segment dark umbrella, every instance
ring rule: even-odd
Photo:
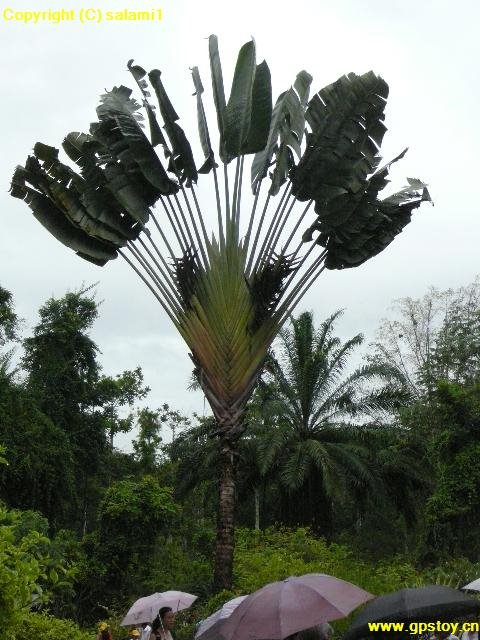
[[[378,597],[367,605],[354,619],[345,636],[345,640],[352,640],[373,635],[368,626],[368,622],[406,622],[440,620],[449,620],[480,611],[480,602],[459,591],[445,586],[435,585],[418,588],[408,588],[383,596]]]

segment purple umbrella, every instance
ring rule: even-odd
[[[290,577],[282,581],[269,584],[248,596],[233,612],[218,630],[225,640],[282,640],[292,634],[324,622],[346,617],[354,609],[375,596],[350,583],[325,574],[309,574],[299,577]]]
[[[134,603],[122,621],[120,626],[125,626],[139,624],[152,621],[158,613],[159,609],[166,606],[171,607],[174,612],[188,608],[197,598],[197,596],[179,591],[165,591],[167,592],[155,593],[139,599]]]
[[[195,635],[195,640],[217,640],[219,636],[218,634],[218,630],[224,622],[247,596],[239,596],[225,603],[222,607],[207,618],[201,621],[198,626]]]

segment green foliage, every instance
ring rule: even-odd
[[[143,386],[143,374],[139,367],[113,377],[100,376],[101,367],[97,359],[99,349],[88,335],[98,315],[98,304],[90,286],[47,301],[39,310],[40,320],[33,332],[23,343],[25,351],[22,365],[26,374],[25,383],[19,383],[7,373],[0,374],[0,421],[2,425],[2,444],[7,447],[10,465],[0,471],[0,493],[15,507],[39,510],[48,517],[52,528],[70,527],[83,532],[94,525],[103,486],[118,476],[118,456],[107,445],[107,433],[112,446],[115,433],[128,431],[133,423],[131,416],[120,417],[120,409],[145,396],[149,389]]]
[[[83,573],[83,580],[87,586],[95,581],[95,589],[102,593],[104,600],[112,599],[113,595],[122,602],[124,597],[138,588],[139,576],[152,553],[155,541],[160,534],[168,530],[178,515],[179,509],[172,497],[172,489],[159,486],[158,482],[153,476],[145,476],[138,480],[121,480],[113,483],[106,492],[99,508],[98,534],[92,539],[92,548],[85,559]]]
[[[14,310],[12,293],[0,286],[0,347],[4,345],[6,342],[17,339],[18,337],[17,333],[20,321]]]
[[[158,463],[159,449],[162,439],[161,433],[162,427],[162,421],[160,415],[160,410],[153,411],[147,408],[141,408],[137,414],[138,437],[132,443],[136,459],[147,474],[153,473]]]
[[[269,373],[252,403],[246,431],[238,443],[237,521],[243,526],[254,523],[254,496],[259,498],[262,532],[241,528],[237,534],[233,589],[213,594],[211,582],[217,491],[218,441],[210,436],[219,428],[212,417],[193,422],[167,405],[140,413],[135,455],[109,449],[105,435],[125,427],[119,411],[145,392],[140,368],[111,377],[101,377],[95,346],[87,335],[96,309],[69,294],[65,299],[50,302],[27,350],[37,364],[45,365],[45,379],[29,369],[25,386],[3,367],[0,377],[0,492],[10,505],[30,511],[3,511],[0,521],[0,589],[3,621],[19,626],[33,607],[47,607],[54,616],[92,622],[110,616],[112,623],[135,598],[152,591],[177,588],[200,595],[199,604],[179,617],[175,636],[180,640],[190,640],[197,620],[208,615],[230,598],[292,574],[322,571],[351,581],[378,595],[406,586],[436,583],[457,587],[478,576],[480,476],[476,469],[480,450],[480,389],[476,380],[476,314],[462,303],[451,309],[450,325],[442,321],[434,335],[429,370],[436,382],[416,403],[401,406],[399,425],[380,418],[360,430],[357,423],[363,417],[354,400],[367,397],[367,421],[381,407],[394,408],[393,394],[371,394],[370,379],[354,394],[355,375],[342,382],[343,369],[358,337],[343,345],[327,330],[324,340],[327,350],[316,349],[315,328],[305,321],[285,344],[289,357],[268,363]],[[318,439],[325,450],[307,449],[312,461],[304,477],[298,465],[290,464],[293,482],[304,480],[299,491],[288,491],[282,469],[294,450],[290,424],[298,424],[299,442],[304,443],[326,433],[331,440]],[[338,458],[337,469],[350,472],[350,481],[341,480],[330,501],[324,502],[315,482],[324,480],[333,467],[319,457],[329,446]],[[306,529],[286,529],[281,526],[310,522],[312,512],[323,526],[331,515],[327,541]],[[69,623],[39,616],[37,636],[48,638]],[[80,543],[79,524],[69,519],[70,510],[77,512],[87,507],[88,532]],[[74,402],[58,388],[67,372],[76,378]],[[40,407],[36,393],[50,394],[58,423]],[[49,340],[65,356],[62,367],[49,360]],[[92,454],[90,442],[81,440],[82,428],[96,435],[101,446]],[[333,394],[338,383],[343,391],[330,402],[328,394],[311,400],[322,386]],[[173,442],[162,447],[161,432],[164,426],[172,430]],[[324,376],[334,362],[339,363],[333,385]],[[78,337],[77,348],[70,351],[65,336]],[[77,462],[82,455],[88,463],[87,473]],[[397,380],[393,365],[383,371]],[[419,343],[428,331],[419,329]],[[421,508],[425,517],[414,520]],[[435,378],[447,371],[444,381]]]
[[[417,572],[411,564],[398,562],[380,563],[375,567],[354,557],[353,552],[346,546],[333,543],[329,544],[324,539],[313,536],[309,530],[304,528],[294,529],[276,528],[272,527],[259,532],[247,529],[239,529],[236,541],[236,560],[234,570],[234,579],[235,590],[240,593],[248,593],[259,588],[268,582],[281,580],[291,575],[300,575],[312,572],[326,573],[352,582],[373,593],[383,593],[400,588],[416,578]]]
[[[211,437],[216,427],[214,417],[198,418],[197,423],[190,426],[186,429],[170,444],[166,448],[172,460],[177,463],[175,480],[177,494],[183,498],[195,488],[200,489],[201,485],[205,480],[214,482],[216,478],[215,470],[218,465],[219,447],[217,441]]]
[[[172,498],[172,489],[159,486],[155,478],[146,475],[140,481],[128,480],[118,481],[110,486],[105,495],[100,506],[99,517],[99,528],[100,536],[115,546],[124,551],[135,542],[134,546],[148,545],[161,528],[167,526],[178,512],[178,508]]]
[[[162,585],[162,590],[175,589],[196,594],[203,598],[211,592],[212,565],[210,555],[206,555],[196,546],[183,537],[178,535],[168,537],[162,536],[157,539],[154,551],[149,560],[149,569],[142,581],[146,592],[155,591],[158,585]]]
[[[437,381],[442,379],[466,385],[471,385],[480,380],[480,282],[478,278],[471,286],[455,292],[449,303],[446,316],[437,334],[428,359],[423,366],[419,376],[429,388]]]
[[[42,556],[43,546],[48,540],[37,532],[32,532],[18,540],[16,539],[13,518],[4,508],[0,506],[0,517],[3,521],[0,525],[0,623],[3,628],[9,628],[22,609],[31,607],[35,600],[41,600],[44,596],[40,583],[43,569]],[[4,523],[8,517],[10,524]]]
[[[76,498],[73,457],[70,442],[67,434],[36,406],[35,402],[21,386],[8,381],[0,391],[0,422],[2,426],[2,442],[6,446],[9,465],[0,467],[0,494],[10,505],[18,508],[39,510],[49,518],[51,526],[67,523],[69,513]]]
[[[63,558],[47,536],[31,527],[39,525],[38,529],[45,529],[47,523],[38,514],[9,510],[0,504],[0,625],[5,629],[14,624],[22,613],[32,608],[38,608],[49,602],[55,589],[60,590],[71,586],[71,574]]]
[[[65,463],[66,486],[68,486],[68,474],[73,473],[74,493],[64,504],[69,505],[68,513],[59,522],[60,526],[68,524],[80,530],[85,527],[91,508],[98,499],[99,489],[94,477],[98,474],[107,446],[101,415],[96,411],[92,411],[100,367],[97,358],[98,348],[88,334],[98,314],[98,304],[89,288],[68,293],[62,298],[49,300],[39,309],[40,321],[34,329],[33,336],[24,340],[24,357],[21,363],[27,372],[26,387],[29,397],[36,407],[52,421],[64,442],[64,454],[45,457],[44,465]]]
[[[126,371],[113,377],[109,376],[102,376],[97,382],[95,391],[96,395],[95,404],[103,408],[103,414],[105,425],[105,429],[109,436],[110,444],[113,449],[113,436],[118,433],[126,433],[130,431],[133,426],[133,417],[130,413],[127,417],[121,418],[119,415],[119,409],[127,405],[130,406],[137,400],[142,399],[147,395],[150,389],[143,386],[143,374],[141,368],[137,367],[134,371]]]
[[[9,637],[13,640],[21,640],[25,638],[37,638],[43,640],[58,640],[64,638],[70,640],[94,640],[96,634],[93,632],[82,631],[73,621],[69,620],[56,618],[45,613],[36,613],[30,612],[22,615],[18,620]]]
[[[435,428],[432,440],[432,452],[437,473],[437,480],[435,488],[426,505],[426,528],[423,552],[427,559],[452,557],[463,555],[475,561],[480,550],[476,528],[471,524],[477,522],[480,515],[480,473],[477,462],[480,454],[480,445],[478,441],[480,430],[480,385],[462,387],[457,384],[440,382],[434,403],[430,403],[430,409]]]
[[[389,497],[383,469],[375,461],[380,449],[393,444],[392,431],[387,431],[391,412],[409,399],[401,376],[392,367],[375,364],[361,366],[347,376],[346,369],[352,353],[364,340],[358,335],[343,343],[334,334],[334,324],[341,312],[337,312],[315,328],[312,313],[306,312],[291,320],[291,328],[281,330],[279,355],[271,357],[266,367],[265,384],[259,390],[251,407],[249,437],[257,440],[257,464],[262,475],[269,473],[278,486],[284,508],[277,514],[282,522],[308,524],[325,534],[332,535],[334,505],[340,504],[353,495],[360,508],[365,509],[367,495]],[[397,475],[409,476],[406,469],[397,468]]]
[[[98,304],[92,295],[88,295],[89,288],[76,292],[68,293],[62,298],[48,300],[39,310],[40,322],[34,329],[34,336],[24,340],[25,357],[22,363],[28,373],[28,388],[37,401],[40,408],[59,426],[72,430],[78,421],[79,407],[90,403],[92,388],[98,377],[99,366],[96,359],[98,348],[87,334],[98,315]],[[73,424],[68,426],[69,420],[73,420]]]

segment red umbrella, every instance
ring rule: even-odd
[[[350,583],[325,574],[308,574],[300,577],[290,577],[282,581],[268,584],[250,595],[238,606],[220,628],[219,633],[227,640],[282,640],[292,634],[325,622],[345,617],[354,609],[375,596]]]

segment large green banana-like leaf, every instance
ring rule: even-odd
[[[10,191],[12,196],[23,200],[27,203],[36,219],[61,243],[77,252],[79,256],[102,267],[109,260],[115,258],[117,254],[114,245],[91,236],[68,220],[64,213],[49,197],[38,191],[29,187],[25,184],[28,179],[28,172],[22,167],[17,167],[13,177]]]
[[[312,77],[305,71],[301,71],[297,76],[294,86],[279,96],[270,119],[270,126],[268,136],[264,147],[255,156],[252,163],[251,172],[252,189],[254,193],[262,179],[266,176],[274,155],[276,156],[275,167],[272,176],[272,186],[270,191],[271,195],[276,195],[281,186],[287,180],[290,170],[294,165],[292,148],[300,159],[301,153],[301,145],[304,133],[305,123],[305,111]]]
[[[41,184],[47,187],[46,194],[56,196],[59,202],[63,200],[66,207],[66,216],[71,217],[70,210],[73,214],[72,221],[93,235],[111,241],[119,246],[124,246],[126,241],[138,237],[140,228],[135,226],[135,220],[126,215],[121,216],[115,209],[115,199],[104,190],[101,176],[94,174],[95,179],[92,183],[82,178],[69,167],[60,162],[58,158],[58,150],[42,143],[36,143],[34,149],[35,157],[42,162],[41,166],[32,159],[27,161],[30,171],[34,170],[34,174],[39,182],[33,186],[41,189]],[[87,169],[87,174],[93,173]]]
[[[145,79],[144,79],[147,73],[143,68],[137,65],[133,65],[133,59],[128,61],[127,67],[133,76],[138,86],[142,93],[144,99],[143,104],[146,110],[150,128],[151,145],[154,147],[161,143],[165,149],[166,145],[166,142],[154,112],[154,107],[149,103],[148,99],[150,96],[148,89],[148,85]]]
[[[266,144],[263,150],[257,152],[253,160],[251,168],[251,180],[253,193],[255,193],[259,184],[267,174],[268,170],[271,165],[273,156],[277,147],[277,142],[280,130],[285,114],[286,91],[279,96],[273,109],[269,133]]]
[[[240,155],[244,146],[247,142],[251,122],[253,89],[256,69],[255,44],[253,40],[244,44],[239,51],[230,95],[225,112],[225,146],[230,160]]]
[[[23,177],[38,191],[46,196],[75,225],[93,237],[109,242],[119,248],[125,246],[127,240],[124,234],[91,217],[81,202],[81,194],[84,185],[83,180],[70,169],[59,162],[56,158],[58,151],[52,147],[38,143],[34,146],[38,157],[30,156],[27,160]],[[76,177],[67,183],[64,178],[65,174]],[[39,157],[45,159],[42,166],[38,160]]]
[[[315,200],[320,209],[326,201],[337,196],[340,190],[355,194],[363,189],[368,175],[372,173],[376,157],[386,128],[383,122],[388,86],[385,81],[371,71],[361,76],[351,73],[341,78],[315,95],[309,103],[306,116],[312,132],[307,136],[307,147],[298,165],[292,173],[292,193],[300,200]]]
[[[348,218],[348,224],[343,218],[343,224],[332,224],[328,221],[335,219],[330,210],[328,218],[320,214],[317,220],[304,235],[304,240],[310,241],[314,230],[320,232],[316,242],[326,247],[328,251],[325,266],[330,269],[338,269],[358,266],[386,248],[411,220],[412,211],[424,201],[431,201],[426,185],[418,180],[411,180],[409,185],[400,191],[384,199],[378,199],[379,192],[386,186],[389,166],[404,156],[406,150],[370,177],[360,199],[352,198],[354,205]]]
[[[87,185],[84,196],[94,207],[93,211],[100,211],[107,206],[113,216],[119,218],[122,212],[129,223],[137,222],[142,225],[149,220],[150,207],[161,194],[143,175],[123,139],[120,130],[112,120],[91,124],[92,135],[75,132],[68,134],[64,140],[63,146],[67,154],[79,167]]]
[[[252,99],[250,123],[247,139],[242,148],[242,154],[248,154],[257,153],[263,149],[267,142],[272,114],[272,99],[271,76],[268,64],[264,61],[256,66],[252,95]]]
[[[270,71],[266,62],[256,65],[255,50],[255,44],[253,40],[241,46],[238,56],[229,100],[218,119],[221,130],[221,157],[224,162],[228,162],[241,155],[255,153],[263,149],[267,141],[272,113],[272,99]],[[223,83],[218,55],[218,47],[215,38],[211,42],[211,65],[216,74],[213,78],[214,86],[214,96],[218,112],[224,102]]]
[[[431,200],[425,185],[419,189],[405,188],[390,197],[372,204],[368,199],[370,194],[367,194],[358,207],[358,219],[364,221],[368,218],[368,222],[358,228],[353,228],[346,238],[342,233],[328,235],[325,245],[329,251],[324,265],[330,269],[338,269],[357,266],[384,250],[404,228],[411,220],[412,211],[420,206],[422,202]]]
[[[88,184],[95,188],[105,185],[105,177],[102,169],[98,166],[96,154],[101,150],[100,144],[91,136],[87,134],[79,132],[71,132],[65,138],[62,144],[64,150],[70,159],[72,160],[80,167],[82,176]]]
[[[217,116],[217,123],[220,137],[219,154],[223,163],[228,161],[225,143],[225,115],[226,103],[221,63],[219,53],[217,36],[211,35],[209,38],[209,47],[210,67],[214,102]]]
[[[279,138],[279,143],[276,153],[276,160],[272,176],[272,184],[270,190],[271,195],[276,195],[289,176],[290,170],[294,168],[295,164],[293,153],[299,158],[301,157],[301,149],[305,128],[305,111],[308,99],[312,77],[306,71],[301,71],[297,76],[294,87],[287,91],[285,98],[285,116],[280,123]]]
[[[327,248],[326,267],[332,269],[358,266],[384,249],[410,220],[412,211],[423,201],[429,198],[422,182],[382,201],[377,196],[387,183],[386,178],[390,164],[375,173],[380,161],[379,148],[386,130],[384,123],[384,108],[388,94],[388,85],[371,71],[361,76],[350,73],[323,89],[313,97],[308,106],[306,118],[311,130],[307,137],[307,147],[298,165],[291,171],[292,193],[300,200],[315,199],[315,211],[319,218],[303,235],[304,241],[312,241],[314,231],[320,232],[315,242]],[[392,162],[404,156],[404,152]]]
[[[101,102],[97,109],[97,113],[101,124],[97,131],[105,136],[104,139],[110,151],[117,157],[121,156],[124,164],[129,163],[131,171],[138,169],[141,175],[149,184],[146,185],[143,179],[143,191],[152,192],[150,185],[154,187],[152,195],[154,199],[150,204],[154,203],[160,194],[167,195],[178,190],[176,183],[169,178],[158,157],[139,124],[144,117],[138,112],[139,106],[137,102],[131,99],[131,90],[121,85],[119,88],[115,87],[101,97]]]
[[[215,156],[211,144],[208,126],[202,98],[204,90],[198,69],[198,67],[194,67],[191,69],[195,90],[195,94],[197,102],[197,116],[200,141],[205,158],[205,162],[199,170],[199,173],[207,173],[215,166]]]
[[[190,144],[183,130],[176,122],[179,119],[169,99],[161,80],[161,72],[156,69],[149,73],[149,79],[155,91],[164,123],[166,132],[172,146],[172,156],[169,169],[180,176],[181,181],[186,181],[188,187],[193,182],[197,182],[198,176]]]

